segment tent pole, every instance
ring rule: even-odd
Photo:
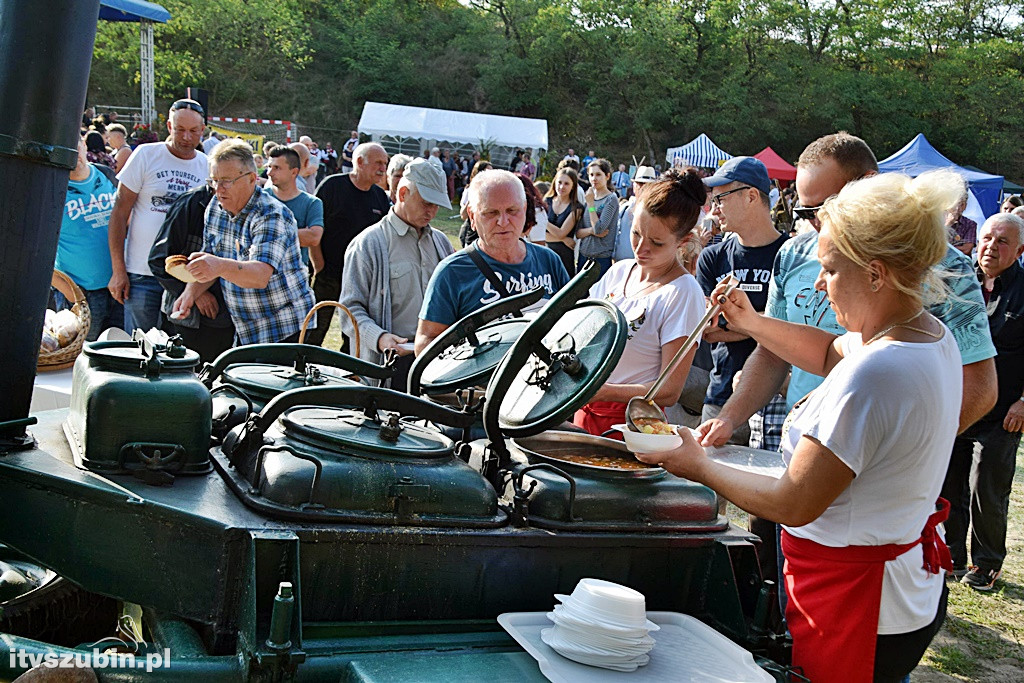
[[[140,20],[140,55],[142,123],[149,125],[154,122],[156,113],[155,108],[154,73],[153,22],[148,20]]]

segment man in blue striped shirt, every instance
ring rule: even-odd
[[[172,317],[187,315],[198,294],[207,289],[214,280],[221,278],[225,301],[235,326],[237,345],[297,341],[302,319],[315,302],[300,255],[296,222],[290,210],[258,186],[252,149],[243,140],[229,139],[218,144],[209,155],[210,181],[217,198],[207,207],[204,237],[204,251],[191,254],[186,269],[198,281],[187,285],[185,291],[175,303]]]

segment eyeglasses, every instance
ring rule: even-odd
[[[211,178],[206,179],[209,186],[215,189],[221,187],[226,190],[231,188],[237,181],[251,173],[251,172],[245,172],[233,179],[227,180]]]
[[[199,103],[192,100],[185,99],[176,101],[171,105],[170,110],[172,112],[184,109],[188,109],[198,113],[205,118],[205,113],[203,108]]]
[[[711,205],[714,207],[720,207],[722,203],[723,198],[735,193],[746,190],[753,189],[752,187],[748,186],[744,186],[716,195],[711,198]]]
[[[797,205],[792,210],[795,218],[809,221],[813,221],[817,219],[817,212],[821,209],[823,205],[808,207]]]

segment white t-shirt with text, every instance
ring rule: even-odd
[[[152,276],[148,263],[150,251],[168,210],[178,196],[205,182],[208,175],[207,156],[199,151],[191,160],[183,160],[173,155],[164,142],[143,144],[136,148],[117,177],[122,186],[138,194],[129,222],[125,251],[126,268],[129,273]]]

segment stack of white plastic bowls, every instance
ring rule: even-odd
[[[624,586],[603,580],[586,578],[580,581],[571,596],[555,595],[560,603],[547,616],[556,625],[541,632],[541,639],[562,656],[580,663],[620,671],[633,671],[649,662],[648,652],[653,648],[655,640],[648,633],[659,630],[659,626],[646,619],[646,606],[643,594]]]

